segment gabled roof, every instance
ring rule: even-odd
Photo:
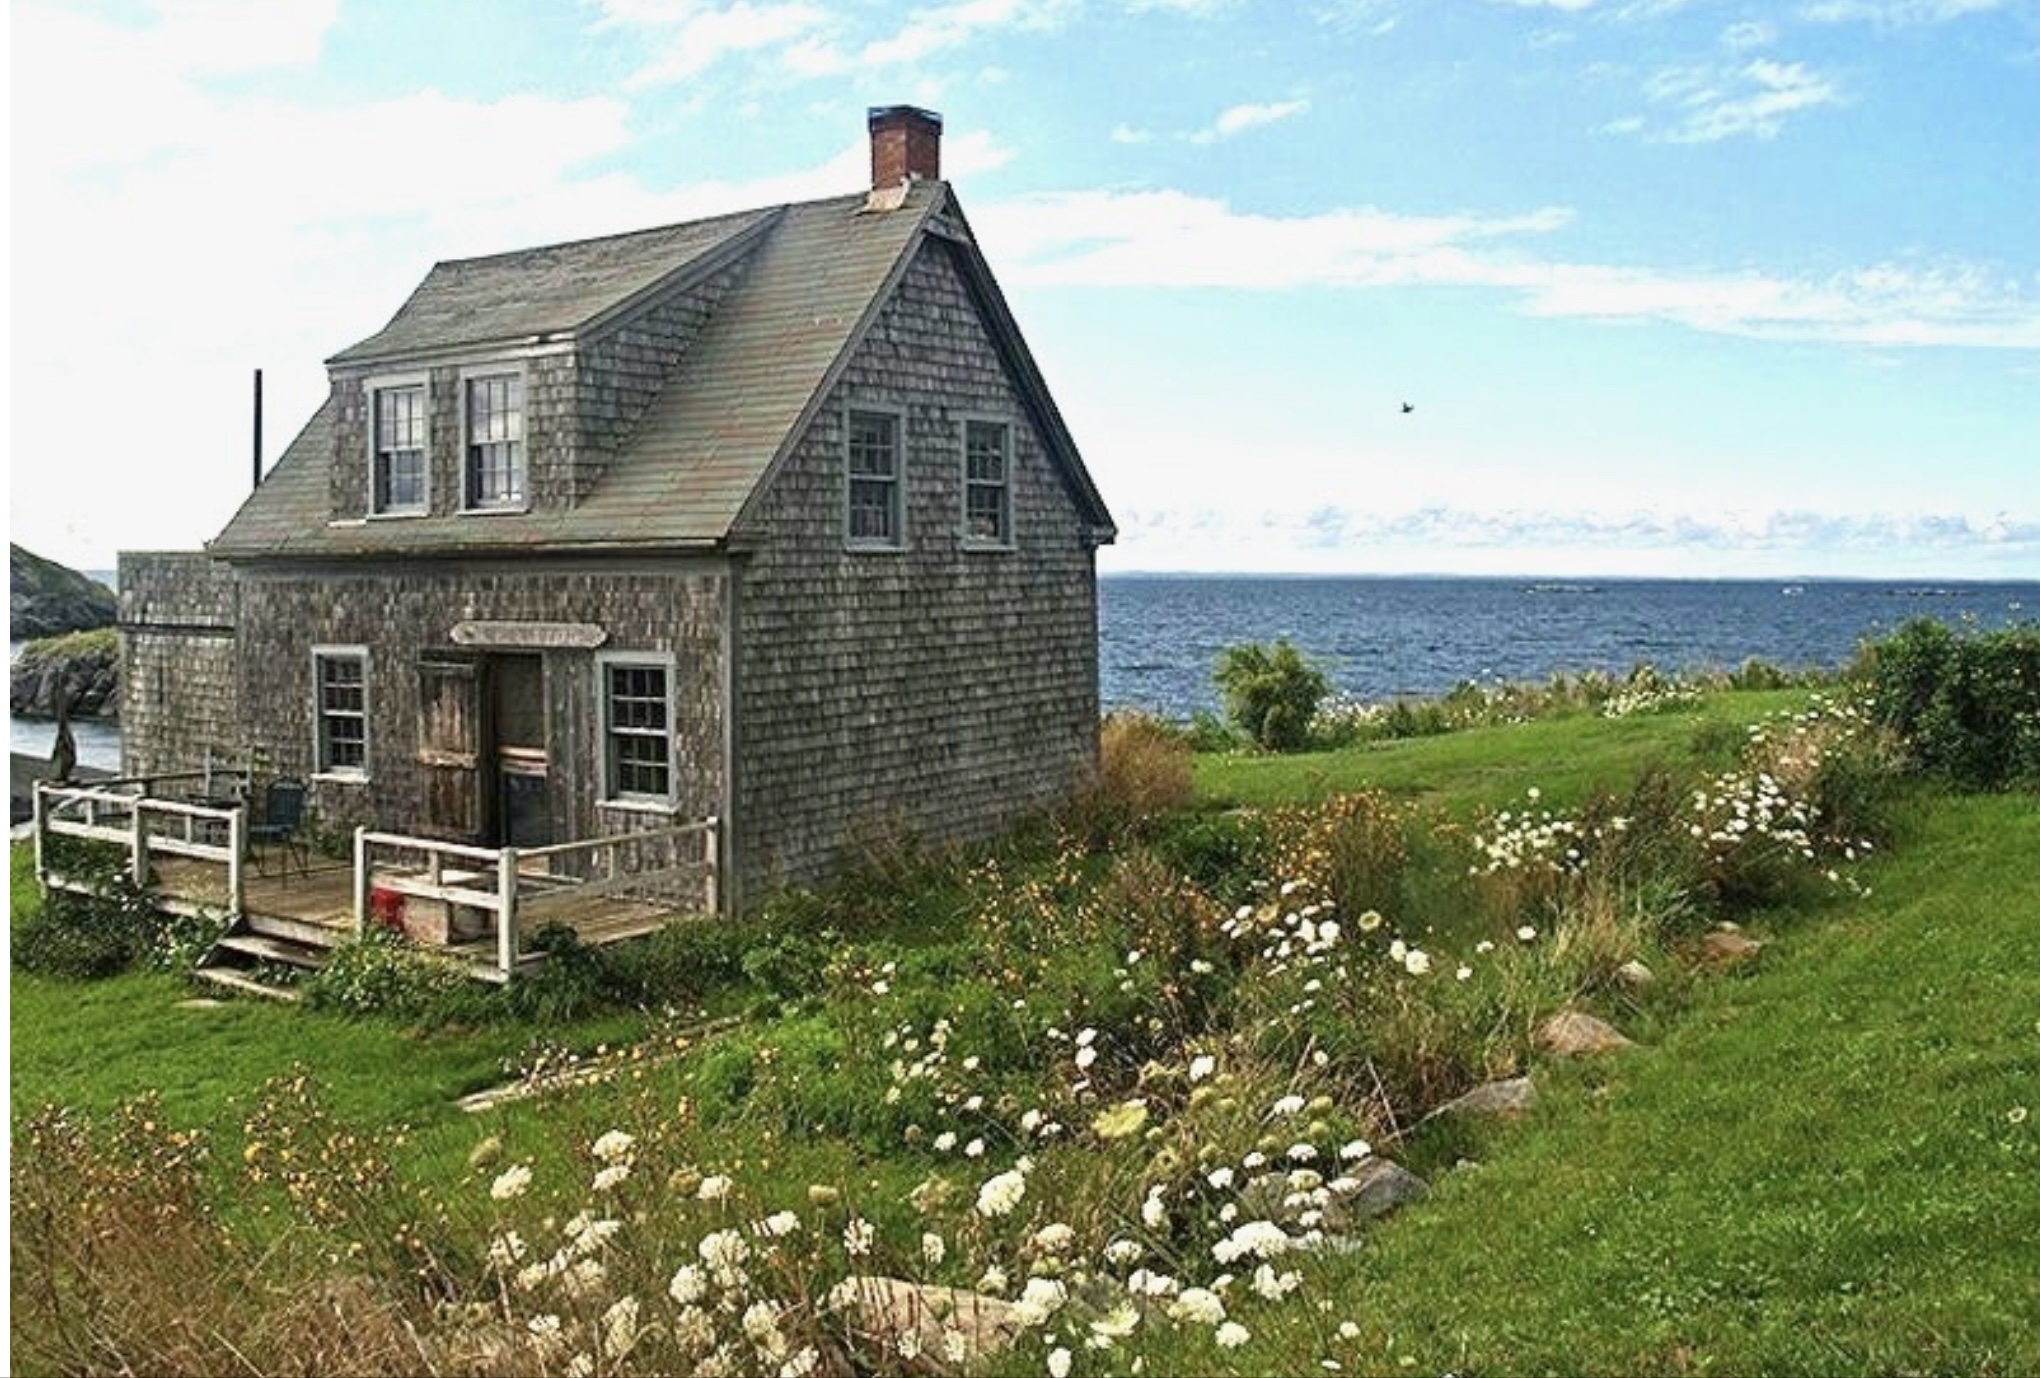
[[[427,352],[493,345],[585,329],[688,270],[693,265],[739,243],[775,213],[765,209],[632,233],[437,264],[381,331],[331,357],[330,365],[395,359]]]
[[[921,245],[934,236],[949,246],[1086,524],[1100,540],[1112,539],[1112,524],[944,182],[915,182],[896,209],[873,211],[864,194],[796,204],[642,233],[437,266],[385,329],[334,358],[345,365],[585,328],[625,309],[651,291],[743,255],[747,264],[589,494],[572,510],[374,521],[330,519],[331,403],[318,412],[209,549],[225,558],[285,555],[453,554],[511,549],[601,550],[714,548],[730,541],[754,495],[803,431]],[[531,300],[521,296],[519,267],[533,274]],[[571,281],[577,264],[591,270],[588,282]]]

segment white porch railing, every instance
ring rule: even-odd
[[[711,817],[694,822],[534,848],[488,848],[364,829],[355,832],[353,914],[356,934],[366,933],[377,891],[431,901],[484,914],[495,935],[495,968],[507,982],[520,961],[518,931],[587,901],[607,897],[673,906],[694,903],[686,894],[690,882],[699,879],[699,909],[712,913],[718,908],[719,819]]]
[[[53,836],[111,843],[128,850],[127,872],[137,885],[147,885],[153,872],[152,856],[178,856],[225,864],[227,918],[238,919],[244,911],[248,821],[246,809],[235,804],[197,803],[154,797],[148,789],[180,779],[202,780],[209,790],[220,771],[174,776],[139,777],[96,782],[86,787],[37,782],[34,794],[34,857],[37,879],[46,888],[79,889],[83,881],[53,871],[48,843]]]

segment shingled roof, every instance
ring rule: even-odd
[[[1075,501],[1097,540],[1111,540],[1113,526],[945,182],[911,182],[895,209],[873,210],[865,194],[788,205],[626,235],[437,265],[382,331],[332,357],[340,367],[586,332],[663,287],[744,254],[750,261],[589,494],[576,507],[478,519],[449,515],[380,522],[331,520],[329,472],[334,457],[329,402],[319,410],[209,549],[222,557],[459,553],[495,549],[713,548],[729,541],[754,493],[798,437],[921,244],[933,235],[954,248],[955,259]]]

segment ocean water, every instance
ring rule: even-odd
[[[1624,580],[1561,582],[1509,579],[1115,575],[1100,578],[1100,692],[1105,708],[1137,708],[1178,719],[1220,707],[1211,672],[1221,651],[1232,645],[1288,638],[1323,667],[1339,691],[1367,700],[1444,693],[1463,680],[1540,681],[1559,671],[1626,671],[1643,661],[1669,672],[1735,666],[1754,657],[1784,668],[1833,668],[1847,661],[1863,638],[1885,633],[1915,616],[1991,628],[2040,619],[2040,582],[1992,583],[1705,581]],[[83,763],[117,769],[118,727],[83,722],[73,725]],[[53,741],[53,724],[9,719],[12,750],[47,757]]]
[[[1860,642],[1920,616],[1990,628],[2040,619],[2040,583],[1936,583],[1864,581],[1698,581],[1119,575],[1100,580],[1101,699],[1106,708],[1136,708],[1179,719],[1220,706],[1211,671],[1226,647],[1287,637],[1323,668],[1338,691],[1367,700],[1443,693],[1464,680],[1542,681],[1558,671],[1626,671],[1643,661],[1666,671],[1735,667],[1754,657],[1783,668],[1835,668],[1848,660]]]

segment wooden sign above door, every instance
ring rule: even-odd
[[[592,649],[602,646],[609,639],[606,629],[596,624],[571,622],[513,621],[477,621],[457,622],[451,630],[450,639],[459,646],[489,649]]]

